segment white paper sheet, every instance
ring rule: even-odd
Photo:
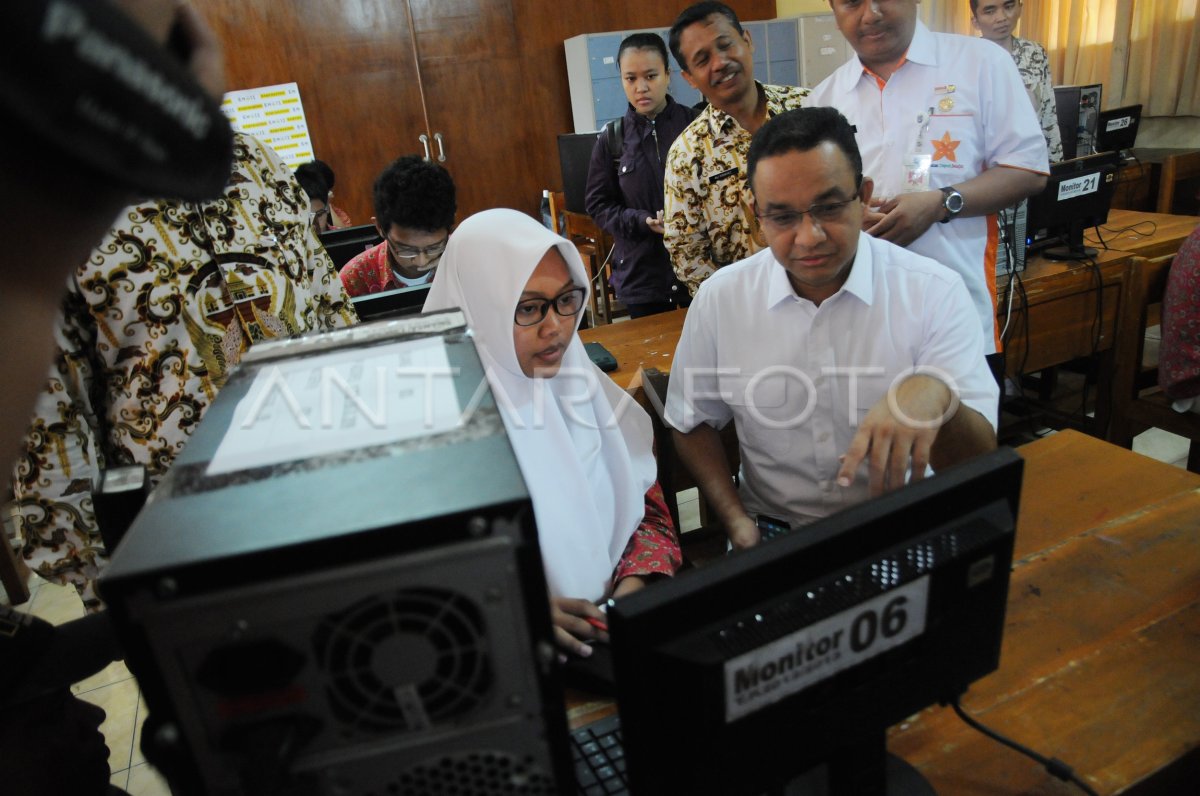
[[[377,346],[345,349],[327,354],[286,360],[262,366],[246,395],[235,409],[233,420],[206,471],[209,475],[302,459],[446,432],[460,426],[462,415],[444,341],[439,337],[428,337]]]
[[[221,108],[236,130],[250,134],[263,141],[279,154],[286,164],[292,168],[314,159],[312,144],[297,83],[284,84],[226,92]]]

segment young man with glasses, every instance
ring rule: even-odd
[[[424,285],[431,282],[453,226],[456,209],[456,191],[452,178],[442,166],[417,156],[404,156],[393,162],[378,177],[374,186],[375,215],[372,219],[384,241],[350,260],[339,272],[347,294],[353,297],[405,287]]]
[[[795,527],[904,484],[909,470],[912,479],[994,448],[998,388],[985,365],[983,337],[961,277],[946,267],[862,232],[862,221],[873,192],[873,180],[864,177],[852,126],[833,108],[808,108],[785,112],[768,121],[752,139],[747,165],[754,206],[769,248],[716,272],[702,285],[690,309],[673,363],[666,410],[679,452],[738,549],[760,542],[756,517],[778,518]],[[743,467],[736,487],[729,471],[717,429],[735,419]]]

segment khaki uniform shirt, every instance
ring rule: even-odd
[[[694,295],[700,283],[718,268],[742,259],[764,248],[766,244],[753,213],[748,193],[746,162],[752,136],[731,116],[709,105],[676,139],[669,152],[665,178],[664,241],[677,276]],[[801,107],[810,91],[805,88],[757,84],[766,96],[768,116]]]

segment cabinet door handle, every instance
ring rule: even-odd
[[[423,133],[418,137],[424,148],[424,158],[427,160],[431,160],[431,155],[430,151],[429,138],[427,134]]]
[[[442,133],[439,132],[434,134],[434,138],[438,145],[439,153],[438,162],[445,162],[446,158]]]

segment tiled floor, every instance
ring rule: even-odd
[[[106,710],[107,718],[102,727],[110,752],[111,782],[134,796],[169,796],[169,789],[153,769],[145,763],[140,751],[140,730],[144,717],[144,706],[136,682],[123,663],[118,662],[73,687],[73,692]],[[60,623],[83,615],[82,605],[74,590],[45,582],[36,576],[30,576],[31,600],[23,608],[52,623]],[[1134,451],[1180,467],[1185,466],[1188,449],[1188,440],[1153,428],[1135,439]],[[680,494],[681,527],[685,532],[700,527],[698,495],[694,489]]]

